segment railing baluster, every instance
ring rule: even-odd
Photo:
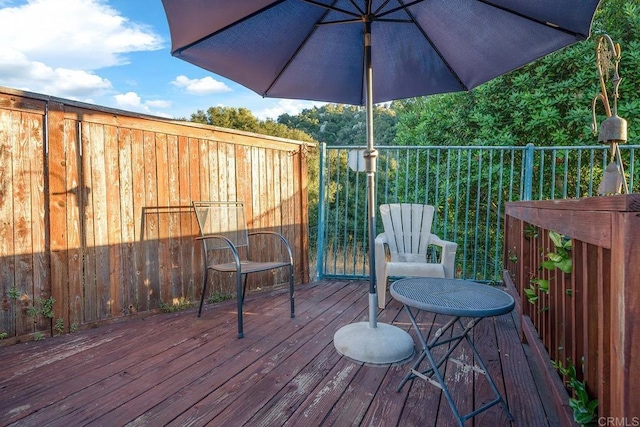
[[[379,170],[376,179],[378,204],[403,202],[432,204],[438,209],[432,227],[434,233],[445,239],[457,241],[456,270],[458,277],[484,281],[501,280],[503,259],[503,209],[506,201],[535,200],[592,196],[608,160],[606,153],[609,147],[600,145],[571,147],[538,147],[528,145],[523,147],[460,146],[452,147],[412,146],[380,146]],[[318,215],[318,277],[334,276],[364,277],[368,275],[368,225],[363,203],[363,180],[358,172],[351,172],[345,162],[349,149],[362,147],[325,147],[321,157],[321,198],[323,202]],[[626,145],[621,147],[631,190],[638,183],[635,151],[639,146]],[[595,156],[603,153],[602,163]],[[561,155],[563,168],[558,167]]]

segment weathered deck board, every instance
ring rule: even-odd
[[[440,390],[420,380],[409,382],[398,392],[398,386],[411,363],[380,367],[360,364],[341,356],[335,351],[332,341],[335,331],[348,323],[366,320],[368,284],[361,282],[325,282],[298,287],[296,295],[296,319],[289,319],[287,293],[259,294],[248,297],[245,306],[245,339],[236,339],[235,300],[206,307],[201,319],[196,319],[195,310],[136,318],[65,336],[0,348],[3,364],[0,373],[0,419],[3,425],[43,425],[58,426],[81,425],[194,425],[308,426],[319,425],[451,425],[452,413]],[[555,415],[545,413],[544,390],[537,389],[516,328],[516,313],[482,321],[473,335],[482,355],[506,399],[518,425],[544,426],[555,425]],[[477,374],[456,372],[454,364],[448,363],[447,374],[456,400],[463,404],[466,411],[489,398],[488,388]],[[378,320],[409,330],[408,317],[399,303],[391,299]],[[510,425],[504,412],[496,407],[467,422],[467,426]],[[420,312],[417,321],[428,330],[445,322],[446,318]],[[454,351],[467,360],[473,356],[467,347]]]

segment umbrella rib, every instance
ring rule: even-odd
[[[564,33],[575,37],[583,40],[588,38],[588,35],[569,30],[558,25],[554,23],[543,21],[529,16],[514,10],[507,8],[503,6],[494,4],[489,0],[478,0],[478,1],[487,5],[488,6],[507,12],[524,19],[541,25],[549,27]]]
[[[398,0],[401,5],[405,8],[405,12],[409,17],[411,21],[416,27],[420,32],[441,60],[464,91],[468,91],[469,89],[465,83],[461,80],[455,71],[439,50],[434,44],[422,27],[418,24],[413,15],[406,7],[424,0],[417,0],[412,2],[405,5],[402,0]]]
[[[200,43],[245,21],[257,15],[286,1],[287,0],[278,0],[261,9],[254,12],[214,32],[210,33],[205,36],[201,37],[201,38],[174,50],[174,51],[170,53],[174,56],[180,55],[183,51],[188,49]]]
[[[395,11],[403,10],[408,13],[407,7],[408,8],[416,4],[423,2],[425,0],[415,0],[409,3],[405,4],[401,1],[399,1],[400,5],[400,6],[396,7],[385,12],[379,15],[378,16],[378,12],[388,3],[388,0],[387,0],[377,9],[375,13],[376,17],[380,17],[391,14],[397,12]]]
[[[355,13],[341,8],[335,7],[336,1],[334,1],[333,5],[329,5],[323,4],[313,0],[302,0],[305,2],[310,4],[327,10],[328,11],[333,11],[345,14],[351,16],[359,18],[362,16],[363,12],[352,2],[351,3],[357,8],[360,13]],[[322,17],[326,16],[326,14]]]
[[[334,7],[334,6],[338,0],[334,0],[333,5],[326,5],[320,4],[312,0],[303,0],[304,2],[324,8],[326,10],[316,23],[312,28],[314,28],[307,35],[304,40],[289,59],[276,76],[267,88],[262,95],[266,96],[274,85],[278,82],[283,73],[287,69],[294,59],[307,43],[310,38],[314,32],[322,22],[321,22],[327,15],[331,11],[341,11]],[[344,13],[351,14],[345,11]]]

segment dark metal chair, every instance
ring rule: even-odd
[[[293,259],[291,248],[287,240],[279,233],[271,231],[248,231],[246,223],[243,203],[235,201],[230,202],[192,201],[201,234],[197,239],[202,242],[205,270],[200,305],[197,317],[201,316],[207,287],[209,270],[230,273],[236,273],[237,282],[238,338],[243,338],[243,320],[242,311],[247,281],[247,275],[251,273],[289,267],[289,289],[291,318],[295,318],[294,301],[294,282]],[[269,261],[254,261],[251,257],[250,235],[268,235],[279,239],[288,256],[288,259]],[[229,262],[219,261],[224,258],[216,255],[215,251],[225,250],[231,253],[233,261]]]

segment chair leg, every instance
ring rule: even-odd
[[[242,294],[242,302],[244,305],[244,302],[246,291],[247,284],[248,274],[244,274],[244,280]]]
[[[290,278],[289,282],[290,288],[290,300],[291,318],[295,318],[294,292],[294,281],[293,266],[290,266]]]
[[[237,299],[238,321],[238,338],[243,338],[243,312],[242,314],[243,307],[243,303],[244,295],[242,282],[243,282],[241,273],[237,272]]]
[[[205,268],[204,280],[203,283],[201,299],[199,307],[199,309],[197,317],[200,318],[201,316],[203,305],[205,298],[206,290],[208,279],[208,268]]]
[[[385,308],[386,302],[386,294],[387,290],[386,290],[388,279],[388,275],[387,277],[386,270],[376,277],[376,283],[378,302],[378,307],[382,309]]]

